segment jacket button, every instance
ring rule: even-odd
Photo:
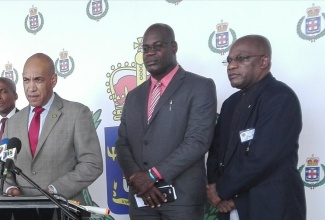
[[[148,164],[147,162],[143,162],[143,163],[146,167]]]
[[[34,175],[37,173],[35,171],[31,173]]]

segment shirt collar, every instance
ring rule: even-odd
[[[1,118],[8,118],[8,119],[13,116],[16,112],[16,108],[12,108],[14,109],[9,113],[8,112],[7,116]]]
[[[43,106],[42,106],[47,112],[49,110],[54,100],[55,95],[53,92],[52,95],[49,101]],[[31,106],[30,110],[32,113],[35,107],[33,106]]]
[[[160,81],[162,84],[162,86],[167,87],[170,82],[178,70],[179,69],[179,65],[177,64],[174,69],[170,71],[167,75],[160,80]],[[151,81],[151,85],[150,90],[151,91],[156,84],[158,80],[152,77],[150,77]]]

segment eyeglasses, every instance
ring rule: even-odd
[[[222,62],[225,66],[229,65],[232,61],[235,61],[237,63],[242,63],[246,60],[252,57],[266,56],[264,55],[254,55],[242,56],[240,55],[236,57],[232,59],[232,58],[227,57],[227,59]]]
[[[151,49],[156,52],[159,51],[161,51],[165,45],[170,44],[168,43],[172,43],[175,41],[170,41],[172,42],[157,42],[150,46],[148,45],[144,45],[142,46],[143,50],[144,53],[148,53]]]

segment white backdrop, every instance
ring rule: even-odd
[[[47,53],[55,62],[65,61],[70,65],[64,70],[57,65],[59,79],[55,90],[61,97],[88,105],[93,112],[101,110],[97,130],[101,143],[104,161],[109,162],[112,157],[107,157],[108,153],[112,153],[112,148],[108,148],[105,135],[105,128],[118,126],[120,122],[112,117],[115,108],[109,84],[112,76],[112,70],[136,61],[136,54],[142,52],[133,46],[149,25],[158,22],[166,23],[173,27],[179,47],[178,61],[185,69],[213,79],[216,83],[218,96],[218,113],[222,102],[236,90],[231,88],[226,73],[226,67],[221,64],[228,54],[221,54],[219,50],[230,48],[226,45],[221,49],[216,48],[216,25],[222,22],[228,24],[227,29],[222,32],[228,33],[230,43],[235,39],[248,34],[260,34],[269,38],[273,47],[273,63],[271,71],[276,78],[285,82],[295,90],[301,102],[303,117],[303,130],[301,134],[298,167],[304,180],[307,200],[308,219],[322,219],[325,214],[325,210],[321,208],[325,203],[324,172],[325,168],[324,131],[325,118],[322,111],[325,107],[323,85],[325,78],[325,1],[253,1],[185,0],[181,1],[171,0],[134,1],[129,0],[65,1],[7,1],[1,0],[0,5],[0,68],[2,75],[12,76],[17,83],[19,98],[16,106],[21,109],[28,104],[23,92],[21,72],[26,58],[37,52]],[[101,207],[108,207],[108,194],[112,189],[107,187],[112,180],[108,178],[108,171],[105,166],[104,174],[89,188],[92,198]],[[124,75],[138,75],[140,70],[132,67],[128,72],[122,71],[112,80],[115,84]],[[315,32],[309,35],[304,28],[309,21],[310,18]],[[111,217],[118,220],[128,219],[127,214],[117,214],[113,212]],[[307,164],[306,160],[313,155],[319,159]],[[61,58],[59,54],[63,50],[68,53],[66,58]],[[312,176],[305,176],[306,171],[312,172]],[[305,40],[313,37],[317,39],[315,41]],[[30,23],[34,15],[37,20]],[[114,194],[114,198],[119,198]]]

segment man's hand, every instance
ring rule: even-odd
[[[7,193],[9,196],[20,196],[21,195],[21,191],[17,188],[10,188]]]
[[[231,210],[235,208],[235,204],[233,200],[232,199],[230,200],[222,200],[217,206],[218,211],[222,213],[230,212]]]
[[[129,184],[135,194],[137,194],[138,197],[143,197],[145,193],[153,187],[155,183],[150,177],[148,171],[138,171],[131,175],[131,176],[129,179]]]
[[[167,201],[166,197],[162,194],[161,193],[156,186],[154,186],[148,190],[142,197],[144,203],[152,208],[159,207],[161,206],[161,202],[167,202]]]
[[[214,183],[215,184],[211,184],[207,185],[207,196],[210,203],[213,207],[217,207],[218,204],[222,201],[220,197],[218,195],[216,188],[216,184]]]

